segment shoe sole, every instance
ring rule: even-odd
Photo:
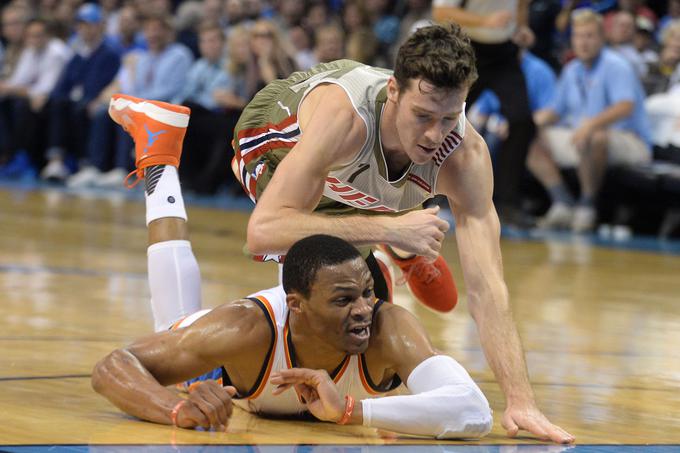
[[[181,128],[187,128],[189,121],[189,114],[169,110],[147,101],[137,102],[121,97],[111,99],[109,106],[109,111],[121,112],[126,109],[143,114],[149,118],[163,124],[174,127]],[[112,113],[111,117],[115,119]]]

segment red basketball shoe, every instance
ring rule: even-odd
[[[457,304],[458,296],[456,285],[446,261],[440,255],[434,262],[430,263],[422,256],[416,256],[406,259],[399,258],[388,246],[381,247],[391,257],[393,262],[402,270],[403,277],[399,280],[405,281],[415,297],[427,307],[440,312],[447,312],[453,309]]]

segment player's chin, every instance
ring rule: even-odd
[[[357,332],[349,331],[345,338],[345,351],[350,354],[359,354],[365,352],[368,347],[370,339],[370,327],[366,327]]]

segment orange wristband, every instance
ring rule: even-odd
[[[171,420],[173,425],[177,427],[177,419],[179,411],[182,407],[183,405],[187,403],[187,400],[183,399],[175,405],[171,412]]]
[[[344,413],[340,420],[337,421],[337,424],[344,425],[348,423],[353,412],[355,402],[354,398],[350,395],[346,395],[345,398],[346,402],[345,409]]]

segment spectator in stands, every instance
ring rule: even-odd
[[[5,45],[2,66],[0,70],[0,81],[4,81],[13,73],[19,58],[21,52],[26,25],[29,19],[29,9],[11,4],[2,9],[2,35]]]
[[[317,61],[321,63],[342,59],[344,57],[345,41],[345,36],[343,31],[338,25],[327,25],[315,30],[315,42],[314,53]]]
[[[680,18],[667,26],[661,36],[661,42],[662,46],[658,62],[650,66],[649,74],[642,80],[648,96],[668,91],[673,82],[678,82],[680,78]]]
[[[306,9],[306,14],[303,19],[303,24],[308,28],[312,30],[316,30],[331,23],[331,18],[329,9],[327,3],[323,0],[311,0]]]
[[[104,187],[116,187],[122,183],[132,163],[131,158],[133,143],[129,135],[110,120],[107,109],[108,99],[112,91],[144,98],[169,102],[180,92],[186,81],[186,77],[193,61],[190,51],[184,46],[174,42],[174,28],[168,16],[150,16],[142,23],[148,50],[135,52],[126,58],[126,63],[110,87],[105,90],[107,97],[100,96],[98,105],[92,119],[92,124],[87,147],[87,165],[69,180],[69,185],[84,185],[79,182],[83,177],[89,183]],[[115,147],[113,155],[113,169],[104,174],[98,174],[109,167],[111,144]],[[112,144],[110,136],[115,137]]]
[[[530,49],[531,53],[542,60],[548,63],[555,71],[559,71],[560,65],[558,58],[560,51],[556,26],[556,20],[561,11],[562,5],[561,0],[531,0],[529,7],[529,26],[535,35],[536,39],[534,44]]]
[[[494,162],[501,143],[506,137],[508,133],[508,121],[501,115],[500,102],[497,96],[490,90],[485,90],[471,107],[468,112],[468,119],[478,132],[483,135],[488,146]],[[557,78],[554,72],[547,62],[537,57],[527,50],[522,50],[521,55],[521,67],[525,78],[530,107],[535,119],[537,112],[549,107],[555,94]]]
[[[659,38],[661,36],[666,26],[668,26],[671,22],[675,20],[680,19],[680,0],[667,0],[667,14],[660,19],[658,26]]]
[[[77,35],[74,44],[75,54],[67,64],[50,98],[47,147],[46,155],[48,162],[41,175],[42,178],[62,181],[68,176],[69,172],[63,161],[68,150],[81,160],[84,156],[88,139],[90,114],[93,110],[96,100],[102,91],[114,78],[120,67],[120,57],[118,51],[104,39],[104,16],[99,6],[87,2],[79,8],[76,18]]]
[[[22,47],[26,24],[28,20],[28,9],[10,4],[2,10],[2,36],[5,45],[3,51],[2,65],[0,65],[0,84],[8,79],[14,71],[20,55]],[[12,103],[0,99],[0,166],[5,164],[11,156],[10,149],[12,145],[10,138],[10,132],[13,126]]]
[[[375,66],[379,47],[379,44],[374,34],[368,29],[358,29],[349,34],[346,41],[346,58],[366,64]]]
[[[389,0],[365,0],[365,7],[371,23],[371,27],[381,47],[381,51],[385,53],[389,61],[392,62],[392,47],[396,44],[399,37],[400,25],[399,19],[391,11],[391,5]]]
[[[633,40],[633,45],[645,63],[647,71],[649,71],[650,66],[658,63],[659,57],[657,50],[657,44],[655,38],[655,29],[653,23],[647,17],[641,16],[636,17],[636,28]]]
[[[276,15],[274,22],[278,27],[281,33],[286,36],[291,28],[302,23],[305,16],[306,6],[306,0],[280,0],[277,2]]]
[[[225,0],[225,9],[226,23],[225,27],[228,33],[231,33],[231,29],[239,24],[246,19],[246,13],[244,5],[242,0]]]
[[[616,52],[631,64],[635,70],[638,77],[643,78],[646,74],[648,69],[645,61],[642,55],[638,51],[633,44],[636,28],[636,21],[634,15],[628,11],[621,10],[612,14],[611,24],[606,37],[610,48]]]
[[[118,34],[121,9],[119,0],[99,0],[99,6],[101,7],[105,25],[104,30],[104,35],[113,35]]]
[[[312,32],[305,25],[300,25],[290,29],[289,37],[295,53],[295,61],[298,68],[302,70],[306,70],[318,63],[316,57],[312,48],[313,46]]]
[[[250,32],[250,45],[254,60],[255,66],[256,90],[258,91],[275,79],[285,78],[297,69],[292,51],[287,44],[282,38],[277,28],[271,20],[259,19],[253,26]]]
[[[233,129],[235,124],[230,124],[215,96],[216,91],[229,89],[230,79],[224,68],[225,36],[220,26],[216,22],[203,24],[199,30],[199,43],[201,58],[192,65],[183,88],[172,102],[176,104],[183,104],[191,109],[191,116],[184,143],[184,153],[181,170],[183,182],[191,189],[198,189],[199,193],[206,185],[206,180],[224,180],[215,176],[215,171],[219,175],[226,173],[229,163],[225,151],[230,146],[226,138],[229,129]],[[214,184],[211,188],[216,190],[218,184]]]
[[[529,105],[525,79],[520,66],[519,46],[530,47],[534,41],[533,33],[528,27],[528,0],[507,1],[467,0],[463,6],[462,0],[433,0],[433,18],[437,21],[454,21],[461,24],[470,37],[476,54],[479,78],[470,90],[467,100],[468,106],[472,105],[484,89],[490,89],[499,97],[502,114],[509,122],[509,133],[498,155],[494,187],[494,200],[502,224],[524,227],[528,226],[528,221],[520,209],[520,181],[524,171],[527,152],[535,133],[535,129]]]
[[[121,56],[135,50],[146,50],[146,43],[141,28],[141,23],[139,15],[136,9],[132,5],[127,5],[120,9],[117,15],[117,29],[111,34],[107,31],[107,41],[115,48],[116,48]]]
[[[650,161],[649,126],[643,105],[644,97],[642,87],[632,68],[622,57],[604,47],[602,17],[589,8],[575,12],[572,18],[572,47],[577,58],[565,67],[559,79],[556,96],[551,107],[536,113],[536,122],[542,129],[539,137],[529,154],[528,167],[548,191],[553,203],[539,225],[546,228],[570,227],[575,233],[592,230],[596,222],[595,202],[608,163],[616,165],[635,165]],[[581,195],[580,202],[576,205],[560,174],[558,167],[577,166]]]
[[[229,83],[227,88],[223,90],[217,89],[215,95],[216,101],[220,106],[228,111],[237,111],[239,117],[241,111],[255,94],[257,89],[256,83],[255,68],[252,55],[249,44],[250,40],[247,28],[242,25],[235,27],[229,37],[227,46],[228,50],[228,54],[226,70],[229,78]]]
[[[71,51],[65,43],[51,36],[47,22],[41,19],[32,19],[26,27],[25,44],[14,71],[8,80],[0,83],[0,95],[10,102],[14,123],[9,133],[14,142],[11,147],[14,154],[13,160],[6,165],[0,175],[4,177],[21,177],[35,172],[34,167],[42,165],[42,140],[46,113],[45,104],[65,65],[72,55]]]
[[[646,101],[645,105],[650,118],[652,140],[657,152],[655,155],[660,158],[678,161],[678,151],[680,147],[680,19],[676,19],[666,26],[662,34],[662,46],[659,64],[651,67],[650,72],[644,82],[649,96]],[[659,149],[668,148],[666,152]]]
[[[353,32],[358,30],[371,29],[371,24],[370,19],[367,11],[363,3],[358,0],[347,0],[344,4],[342,15],[342,23],[346,34],[349,35]]]
[[[400,22],[400,27],[399,36],[397,42],[400,44],[406,41],[413,31],[414,24],[419,23],[423,23],[431,20],[431,14],[430,1],[426,0],[408,0],[407,5],[407,11]]]
[[[202,2],[197,0],[184,1],[180,4],[175,15],[174,23],[176,32],[176,41],[184,45],[191,50],[193,56],[196,58],[200,57],[199,44],[198,29],[204,18],[204,6]]]

